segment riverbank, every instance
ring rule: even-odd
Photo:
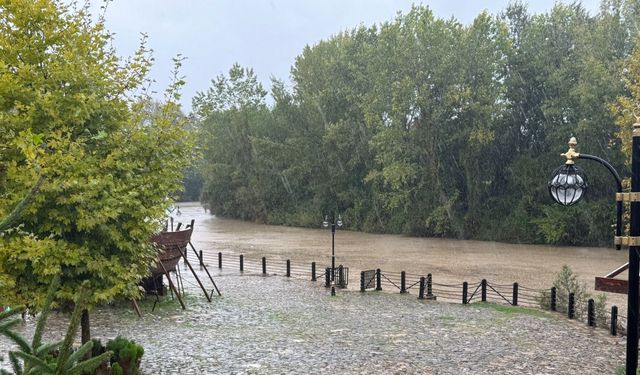
[[[496,284],[509,284],[516,282],[523,286],[535,289],[550,288],[555,275],[566,263],[593,294],[595,276],[603,276],[626,262],[629,254],[625,251],[617,251],[613,248],[577,247],[568,247],[427,238],[415,238],[396,235],[383,235],[348,231],[348,221],[345,217],[346,229],[337,230],[335,244],[336,264],[342,264],[350,268],[351,285],[357,284],[357,276],[361,270],[380,268],[387,271],[420,274],[432,273],[435,282],[446,283],[476,282],[484,278]],[[218,218],[205,212],[198,203],[180,203],[182,215],[176,219],[185,222],[195,219],[194,243],[199,250],[203,250],[206,261],[216,265],[218,251],[229,252],[255,258],[266,257],[272,261],[289,259],[298,263],[310,264],[313,260],[320,266],[331,265],[331,231],[320,228],[321,218],[318,229],[307,229],[255,224],[241,221]],[[618,305],[622,314],[626,314],[626,295],[607,293],[609,303]],[[626,272],[617,277],[627,279]]]

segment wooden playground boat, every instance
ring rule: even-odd
[[[180,231],[170,232],[162,232],[155,235],[151,238],[151,242],[154,243],[159,250],[157,263],[151,270],[152,276],[156,276],[165,273],[165,271],[174,271],[181,258],[187,254],[187,247],[190,242],[191,236],[193,231],[193,227],[189,227],[188,229]]]

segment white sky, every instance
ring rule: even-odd
[[[243,66],[253,68],[264,86],[269,89],[271,76],[289,82],[289,73],[295,59],[306,45],[312,45],[339,32],[362,24],[367,26],[393,19],[398,11],[406,13],[416,1],[393,0],[171,0],[114,0],[108,4],[106,15],[108,29],[115,33],[115,46],[119,55],[125,57],[135,51],[141,31],[149,35],[148,44],[154,51],[155,64],[151,71],[151,78],[157,81],[153,88],[161,93],[167,86],[172,66],[172,57],[181,54],[187,58],[183,65],[182,73],[186,78],[182,102],[185,110],[190,111],[191,99],[197,91],[205,91],[210,85],[210,80],[221,74],[226,74],[233,63],[238,62]],[[421,2],[433,10],[436,16],[443,18],[454,17],[464,23],[469,23],[484,9],[495,15],[507,6],[508,0],[475,1],[471,0],[434,0]],[[527,3],[531,13],[545,12],[553,6],[555,0],[532,0]],[[599,0],[582,0],[583,4],[591,14],[597,14],[599,7]],[[94,0],[93,9],[97,13],[101,2]]]

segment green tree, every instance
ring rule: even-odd
[[[44,305],[46,287],[54,275],[61,274],[61,286],[56,295],[57,305],[71,306],[82,284],[93,291],[87,302],[88,307],[120,297],[135,298],[139,296],[138,283],[147,273],[156,253],[147,240],[158,230],[166,208],[171,202],[170,194],[179,190],[182,165],[187,163],[191,141],[182,124],[176,122],[178,91],[183,82],[177,75],[167,93],[166,102],[154,111],[147,110],[149,101],[142,88],[152,60],[143,40],[137,52],[128,61],[122,61],[110,47],[111,35],[105,30],[103,19],[92,23],[87,6],[77,9],[60,1],[40,0],[34,1],[0,0],[0,151],[0,217],[7,217],[34,186],[39,187],[22,210],[21,219],[0,235],[0,299],[8,304],[25,305],[36,311]],[[83,342],[89,338],[88,314],[83,315]]]

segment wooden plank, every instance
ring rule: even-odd
[[[603,277],[595,277],[595,290],[600,291],[615,293],[624,294],[628,294],[628,280],[618,279]]]
[[[612,278],[623,272],[628,269],[629,265],[628,261],[627,263],[626,263],[610,273],[605,276],[607,278]]]

